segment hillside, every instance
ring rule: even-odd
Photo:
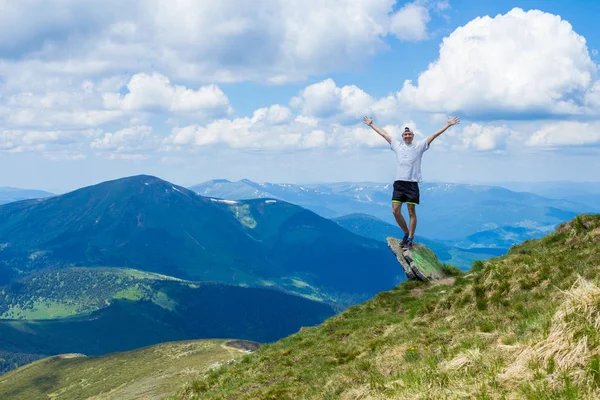
[[[100,357],[89,357],[79,354],[67,354],[44,359],[0,377],[0,399],[25,400],[52,398],[58,400],[74,400],[92,398],[101,398],[105,400],[138,400],[162,397],[182,388],[191,377],[200,375],[206,369],[235,358],[242,357],[246,352],[243,347],[253,348],[252,344],[239,341],[213,340],[188,341],[165,343],[124,353],[115,353]],[[86,384],[75,384],[83,381]]]
[[[541,239],[532,240],[512,248],[507,255],[475,264],[470,273],[438,284],[407,282],[364,303],[353,307],[315,327],[305,329],[278,342],[263,346],[252,355],[208,373],[175,396],[176,399],[293,399],[363,399],[467,398],[490,399],[518,398],[539,399],[597,399],[600,395],[600,215],[580,215]]]
[[[193,281],[209,281],[257,287],[273,287],[317,299],[335,302],[343,306],[363,301],[379,291],[389,289],[402,280],[393,258],[384,244],[352,234],[331,221],[301,207],[281,201],[268,199],[233,201],[205,197],[155,177],[142,175],[102,183],[46,199],[20,201],[0,206],[0,284],[7,284],[40,270],[75,266],[131,268]]]
[[[235,338],[263,342],[271,342],[298,331],[301,327],[314,325],[335,314],[336,310],[330,305],[279,291],[261,288],[250,288],[206,282],[191,282],[137,271],[100,268],[70,268],[57,271],[36,274],[21,282],[16,282],[0,290],[0,309],[3,313],[0,322],[0,350],[13,362],[6,364],[0,372],[4,372],[41,356],[65,353],[83,353],[87,355],[99,355],[117,351],[124,351],[167,341],[206,338]]]

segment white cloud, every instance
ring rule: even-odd
[[[101,98],[95,90],[92,82],[87,81],[77,90],[36,93],[30,92],[22,92],[7,96],[5,102],[0,104],[0,123],[6,126],[19,127],[71,128],[92,127],[121,120],[126,116],[121,110],[108,110],[104,109]]]
[[[229,115],[233,110],[226,95],[215,85],[209,85],[193,90],[177,85],[172,85],[167,77],[157,74],[135,74],[126,85],[130,92],[122,95],[114,91],[123,88],[123,81],[121,76],[104,79],[97,82],[85,80],[72,91],[22,92],[6,96],[4,102],[0,102],[0,123],[6,127],[31,128],[68,129],[87,127],[98,127],[113,123],[142,123],[153,113],[170,113],[176,116],[202,118],[211,118]]]
[[[400,9],[391,17],[390,26],[390,30],[398,39],[403,40],[414,41],[423,40],[428,38],[427,25],[430,20],[429,10],[424,6],[417,3],[409,3]]]
[[[347,85],[340,88],[336,84],[331,78],[326,80],[310,85],[303,89],[297,97],[292,98],[290,103],[293,107],[300,108],[302,114],[309,117],[326,118],[350,119],[354,122],[358,119],[365,115],[370,114],[371,108],[377,103],[373,98],[361,89],[354,85]]]
[[[531,113],[562,114],[581,113],[582,94],[592,86],[597,69],[589,55],[585,39],[574,31],[569,23],[558,16],[535,10],[526,12],[516,8],[505,14],[494,17],[479,17],[460,27],[442,41],[439,58],[428,69],[419,76],[417,84],[406,81],[399,97],[406,103],[418,109],[437,112],[458,112],[475,115],[492,116]]]
[[[198,82],[225,82],[253,80],[278,84],[301,79],[313,74],[352,69],[364,62],[366,57],[386,48],[383,38],[392,33],[402,40],[417,40],[427,37],[428,8],[437,9],[442,2],[428,4],[424,2],[410,3],[394,13],[395,0],[344,0],[324,2],[320,0],[258,0],[254,2],[243,0],[132,0],[126,2],[91,0],[84,3],[74,0],[51,1],[25,0],[18,2],[5,2],[0,20],[0,53],[7,55],[0,59],[0,76],[7,77],[5,87],[14,88],[55,85],[60,86],[76,77],[92,78],[132,71],[150,72],[159,71],[177,80],[183,79]],[[60,82],[47,77],[62,77]]]
[[[63,154],[63,156],[56,156],[56,158],[68,158],[72,156],[74,152],[80,155],[80,150],[84,143],[99,135],[100,131],[92,129],[90,130],[56,130],[52,131],[30,130],[20,130],[17,129],[0,131],[0,150],[11,152],[39,152],[49,157],[53,154]]]
[[[279,125],[284,124],[289,122],[293,119],[293,115],[290,109],[286,107],[277,104],[269,107],[261,108],[254,111],[252,119],[252,122],[255,123],[262,121],[268,124],[275,125]]]
[[[530,138],[526,141],[526,145],[532,147],[539,147],[543,148],[560,147],[600,144],[600,122],[587,122],[561,121],[556,123],[546,124],[532,134]]]
[[[434,5],[434,9],[437,11],[444,11],[450,8],[450,4],[448,0],[440,0],[442,1],[437,1]]]
[[[594,110],[600,110],[600,81],[596,81],[592,87],[585,95],[585,103],[588,108]]]
[[[299,96],[292,99],[290,103],[294,107],[300,107],[303,114],[308,116],[312,116],[320,118],[330,117],[340,111],[340,90],[332,79],[326,79],[324,81],[310,85],[302,90]]]
[[[157,147],[158,141],[159,139],[153,136],[151,126],[134,126],[136,127],[126,128],[113,133],[105,133],[103,137],[94,140],[90,143],[90,147],[102,151],[106,151],[122,153],[123,152],[134,152],[142,150],[151,150]]]
[[[336,149],[367,147],[385,147],[389,145],[375,132],[361,123],[350,125],[341,124],[336,121],[325,120],[299,115],[294,118],[289,109],[278,105],[268,108],[263,108],[256,110],[251,118],[243,117],[232,119],[222,119],[211,122],[205,125],[192,125],[173,128],[172,132],[163,142],[162,151],[174,151],[196,147],[216,146],[221,145],[236,149],[263,149],[274,150],[322,148],[326,147]],[[392,135],[398,138],[403,128],[397,125],[385,125],[385,129]],[[417,138],[423,137],[413,121],[407,121],[402,126],[411,126]],[[272,115],[283,115],[285,121]]]
[[[492,151],[505,150],[507,142],[513,132],[506,126],[484,126],[474,123],[471,124],[463,129],[461,134],[457,134],[461,138],[462,146],[465,148],[480,151]]]
[[[104,104],[107,108],[119,107],[124,110],[133,111],[158,111],[180,113],[202,113],[218,117],[229,114],[233,111],[228,99],[218,86],[210,85],[202,87],[197,90],[191,90],[179,85],[172,85],[167,77],[156,73],[150,74],[139,73],[132,76],[127,86],[129,92],[122,97],[117,93],[107,93],[103,94]]]

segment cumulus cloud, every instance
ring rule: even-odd
[[[101,137],[94,140],[90,143],[90,147],[97,150],[109,152],[114,155],[114,153],[127,153],[152,150],[156,148],[160,140],[153,135],[151,126],[134,126],[136,127],[127,128],[111,133],[106,133]]]
[[[430,20],[429,10],[423,5],[415,3],[409,3],[400,9],[391,17],[390,26],[390,30],[398,39],[403,40],[414,41],[423,40],[428,38],[427,28],[427,24]]]
[[[327,148],[338,149],[364,147],[387,147],[387,143],[375,132],[360,122],[349,125],[341,124],[335,120],[321,119],[301,114],[294,116],[290,109],[280,105],[275,105],[268,108],[256,109],[251,117],[243,117],[232,119],[220,119],[204,125],[197,124],[173,128],[171,134],[163,142],[162,149],[166,151],[179,150],[192,147],[199,147],[223,145],[228,147],[240,149],[266,149],[271,150]],[[404,126],[411,126],[418,140],[423,137],[413,121],[408,121],[400,125],[384,125],[386,130],[394,137],[399,137]]]
[[[92,129],[90,130],[63,130],[50,131],[32,130],[6,130],[0,131],[0,151],[17,152],[33,151],[43,153],[47,155],[51,153],[62,154],[67,158],[71,157],[73,153],[80,154],[80,150],[83,144],[100,134],[100,131]]]
[[[505,149],[509,137],[513,134],[512,130],[505,126],[484,126],[473,122],[471,125],[467,126],[463,129],[461,134],[459,134],[463,148],[479,151],[499,151]]]
[[[546,124],[532,134],[526,142],[526,146],[546,148],[575,146],[600,144],[600,122],[595,122],[560,121],[555,123]]]
[[[189,89],[183,86],[171,84],[168,78],[159,74],[136,74],[123,84],[122,77],[116,77],[101,80],[96,83],[86,79],[78,88],[70,91],[30,92],[21,92],[6,96],[4,102],[0,102],[0,123],[7,127],[28,128],[70,129],[88,127],[100,127],[108,124],[117,123],[125,124],[134,121],[141,121],[153,114],[170,114],[177,116],[207,118],[223,117],[232,113],[233,109],[227,97],[217,85],[203,86],[196,90]],[[117,91],[124,88],[128,91],[122,95]]]
[[[365,115],[370,115],[374,114],[385,119],[392,119],[399,114],[400,105],[397,96],[393,95],[377,100],[356,85],[346,85],[339,88],[331,78],[326,80],[310,85],[301,90],[298,96],[293,97],[290,102],[291,106],[300,110],[302,116],[323,119],[334,119],[342,124],[355,123]]]
[[[255,110],[253,114],[252,121],[254,123],[264,122],[271,125],[279,125],[289,123],[293,118],[293,114],[291,110],[287,107],[276,104],[269,107],[266,107]]]
[[[191,147],[199,147],[215,145],[224,145],[232,148],[243,149],[264,149],[268,150],[307,149],[329,147],[334,149],[360,146],[375,147],[383,147],[386,142],[373,132],[360,126],[344,126],[337,124],[327,124],[316,127],[294,121],[288,124],[267,126],[258,123],[249,118],[237,118],[233,120],[218,120],[205,125],[192,125],[179,128],[174,128],[171,135],[164,140],[163,149],[168,150],[179,150]]]
[[[584,112],[581,107],[585,94],[593,85],[597,67],[591,59],[584,38],[575,32],[570,24],[558,16],[536,10],[526,11],[516,8],[505,14],[494,17],[478,17],[456,30],[443,40],[438,59],[424,72],[420,75],[416,84],[406,81],[400,93],[402,101],[418,109],[437,112],[458,112],[477,116],[520,115],[528,113],[545,114],[575,114]]]
[[[260,0],[253,2],[242,0],[134,0],[126,2],[91,0],[83,3],[73,0],[63,0],[51,3],[40,0],[26,0],[6,4],[0,17],[0,53],[6,55],[0,59],[0,76],[11,76],[9,85],[53,84],[46,76],[63,76],[67,81],[74,76],[102,76],[130,71],[159,71],[173,78],[205,82],[225,82],[252,80],[279,84],[304,78],[310,75],[349,69],[364,62],[365,57],[386,48],[384,38],[391,34],[402,40],[420,40],[427,37],[428,9],[438,9],[441,2],[423,2],[409,3],[394,12],[395,0],[342,0],[334,2],[315,0]]]
[[[204,86],[195,91],[179,85],[172,85],[167,77],[157,73],[150,74],[139,73],[132,76],[127,85],[128,93],[122,96],[118,93],[103,93],[104,107],[111,108],[119,108],[129,111],[152,111],[182,113],[200,113],[218,117],[230,114],[233,110],[227,97],[217,85]]]
[[[121,120],[126,116],[121,110],[108,110],[104,109],[101,98],[91,82],[85,82],[79,90],[35,93],[31,92],[22,92],[7,96],[4,102],[0,104],[0,124],[19,128],[28,127],[63,128],[93,127]]]

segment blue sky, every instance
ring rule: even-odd
[[[251,3],[241,0],[168,0],[88,1],[62,0],[53,4],[37,0],[0,2],[0,118],[0,186],[14,186],[62,192],[105,180],[143,173],[155,175],[185,186],[216,178],[295,183],[368,180],[384,182],[394,180],[394,157],[386,142],[360,122],[363,115],[373,115],[375,122],[396,136],[408,124],[421,140],[444,125],[448,116],[459,115],[462,121],[436,140],[422,161],[425,181],[493,183],[503,181],[600,181],[600,80],[598,75],[600,36],[595,16],[600,15],[599,1],[498,1],[420,0],[409,2],[386,0],[293,1],[261,0]]]

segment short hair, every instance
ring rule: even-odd
[[[409,127],[405,127],[404,132],[405,133],[413,133],[410,129]]]

